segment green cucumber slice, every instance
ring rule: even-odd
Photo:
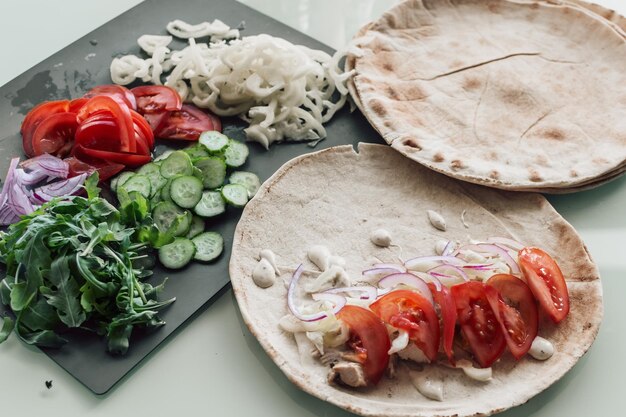
[[[176,238],[172,243],[162,246],[159,250],[159,260],[166,268],[173,269],[180,269],[189,263],[194,256],[196,251],[196,247],[192,241],[186,238]]]
[[[175,151],[170,154],[161,164],[160,171],[161,175],[167,179],[172,178],[178,175],[192,175],[193,171],[192,163],[189,155],[182,151]]]
[[[197,159],[209,156],[209,153],[204,145],[198,143],[196,144],[188,147],[183,150],[183,151],[189,155],[192,160],[193,161]]]
[[[177,236],[182,236],[186,234],[190,227],[192,219],[191,213],[182,209],[172,202],[170,201],[162,201],[155,206],[152,212],[153,220],[158,229],[162,232],[166,232],[170,228],[177,217],[182,216],[182,220],[179,225],[174,234]]]
[[[228,146],[224,152],[225,160],[227,166],[232,168],[236,168],[241,166],[245,163],[247,158],[249,154],[249,150],[247,146],[243,143],[230,139]]]
[[[205,217],[212,217],[224,213],[226,209],[224,199],[219,191],[203,191],[201,199],[198,203],[194,208],[195,213],[200,216]]]
[[[117,192],[117,187],[118,187],[124,184],[131,176],[135,175],[136,174],[132,171],[124,171],[115,177],[111,182],[111,190],[115,192]]]
[[[142,166],[138,171],[137,169],[137,174],[144,175],[149,179],[151,186],[151,197],[158,193],[167,180],[160,173],[160,166],[152,162]]]
[[[196,236],[203,232],[205,228],[205,220],[197,215],[193,215],[192,220],[189,231],[188,232],[185,237],[189,239],[191,239]]]
[[[226,148],[229,144],[229,138],[225,135],[219,132],[215,131],[206,131],[201,134],[199,138],[199,143],[203,145],[209,152],[214,153],[222,153]]]
[[[150,180],[145,175],[136,174],[131,176],[122,184],[118,183],[118,187],[122,187],[129,193],[135,191],[139,193],[148,200],[151,194],[151,187]]]
[[[172,180],[169,191],[172,201],[181,207],[186,208],[193,208],[200,200],[202,196],[203,184],[201,180],[193,176],[180,176]]]
[[[191,240],[195,247],[195,252],[194,259],[206,262],[216,259],[223,251],[224,241],[221,235],[215,232],[204,232]]]
[[[222,158],[216,157],[206,157],[195,161],[195,167],[199,169],[202,173],[202,183],[205,188],[216,188],[221,186],[224,182],[226,175],[226,164]]]
[[[250,198],[254,196],[260,187],[261,183],[259,177],[255,174],[250,172],[242,171],[234,171],[229,177],[229,183],[234,184],[239,184],[244,186],[248,191],[248,195]]]
[[[248,201],[248,190],[243,185],[237,184],[228,184],[223,187],[221,191],[222,196],[227,203],[235,207],[243,207]]]

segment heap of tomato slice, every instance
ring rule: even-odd
[[[519,359],[527,353],[538,332],[539,311],[543,311],[554,323],[560,323],[569,313],[569,296],[563,274],[555,261],[542,249],[526,247],[518,252],[518,261],[524,278],[506,274],[496,274],[485,282],[471,281],[449,287],[428,284],[434,300],[434,304],[418,292],[401,289],[392,291],[378,299],[370,305],[370,310],[354,306],[345,306],[336,316],[350,328],[350,339],[348,345],[360,357],[368,383],[376,384],[386,369],[389,359],[388,353],[390,341],[385,324],[408,332],[409,337],[431,362],[436,360],[441,345],[449,361],[454,364],[453,342],[458,328],[465,343],[481,367],[488,367],[501,357],[507,346],[514,358]]]
[[[197,140],[202,132],[214,130],[221,131],[221,122],[217,117],[189,105],[183,105],[177,91],[165,86],[140,86],[130,90],[118,85],[103,85],[94,88],[78,99],[45,102],[32,109],[25,118],[21,127],[22,140],[24,151],[29,158],[47,153],[67,160],[70,164],[70,176],[97,169],[101,180],[105,180],[127,167],[136,167],[150,162],[156,137],[166,139]]]

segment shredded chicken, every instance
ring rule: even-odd
[[[337,383],[346,385],[352,387],[362,387],[367,385],[367,381],[366,381],[363,368],[360,364],[352,362],[337,362],[330,370],[328,377],[328,383]]]

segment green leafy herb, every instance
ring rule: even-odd
[[[162,233],[155,227],[151,218],[148,199],[135,192],[120,192],[120,210],[98,196],[98,177],[95,173],[84,182],[88,198],[78,197],[52,201],[9,227],[7,233],[0,233],[0,261],[6,265],[6,276],[0,282],[0,301],[12,309],[17,319],[1,318],[0,343],[4,341],[12,329],[26,343],[48,347],[58,347],[65,343],[62,333],[71,328],[88,328],[104,335],[108,341],[108,350],[113,353],[123,354],[127,352],[134,327],[155,328],[164,324],[157,316],[158,311],[172,303],[174,299],[160,301],[156,298],[164,283],[154,286],[142,280],[151,275],[152,248],[169,238],[168,233]]]

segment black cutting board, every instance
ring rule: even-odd
[[[294,43],[331,52],[331,48],[264,15],[232,0],[189,0],[182,2],[170,0],[148,0],[92,32],[24,73],[0,88],[0,174],[4,179],[11,157],[23,156],[19,128],[25,114],[35,105],[43,101],[78,97],[94,86],[110,83],[109,66],[113,57],[124,54],[141,52],[135,40],[142,34],[165,34],[165,26],[170,20],[181,19],[193,24],[218,18],[233,28],[245,21],[244,35],[266,33],[284,38]],[[104,394],[189,319],[209,305],[213,297],[219,295],[229,282],[228,265],[233,232],[241,211],[232,210],[212,222],[208,226],[224,235],[226,249],[217,262],[210,265],[194,263],[182,271],[168,271],[157,267],[154,280],[160,282],[165,276],[169,278],[163,298],[176,297],[177,301],[160,315],[168,323],[153,334],[134,334],[127,354],[121,358],[107,354],[105,340],[85,332],[68,335],[69,343],[59,350],[44,349],[47,355],[96,394]],[[274,145],[268,152],[256,144],[251,144],[251,153],[248,163],[242,168],[257,173],[263,181],[270,176],[285,162],[298,155],[336,145],[355,144],[360,141],[382,141],[359,112],[351,114],[346,106],[327,126],[328,137],[314,148],[301,144],[288,144]],[[235,120],[224,120],[224,132],[230,136],[243,141],[242,124]],[[5,308],[0,305],[0,313]]]

